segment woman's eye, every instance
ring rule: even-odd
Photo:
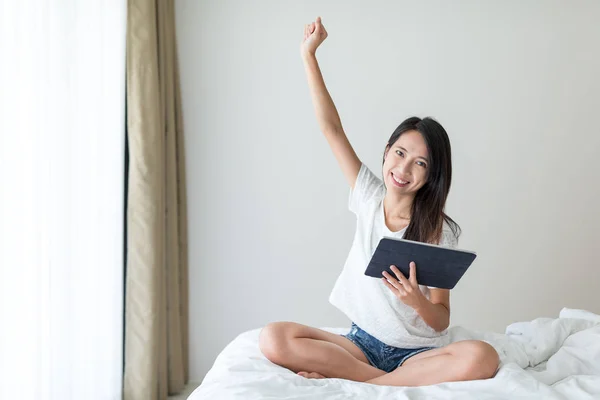
[[[418,160],[417,165],[421,166],[425,168],[427,168],[427,165],[423,162],[419,161]],[[398,154],[400,156],[404,156],[403,152],[399,150],[396,150],[396,154]]]

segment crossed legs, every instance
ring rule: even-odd
[[[313,373],[315,377],[340,378],[381,385],[404,386],[420,386],[452,381],[459,381],[491,378],[495,373],[499,363],[499,356],[491,345],[480,341],[466,341],[456,342],[442,348],[422,352],[406,360],[402,366],[389,373],[370,365],[363,353],[353,342],[342,336],[301,324],[290,322],[276,322],[267,325],[260,333],[259,346],[264,355],[271,361],[297,373]]]

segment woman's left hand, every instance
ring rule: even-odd
[[[391,269],[397,277],[395,278],[388,273],[384,271],[382,281],[389,289],[393,291],[397,298],[407,305],[416,310],[421,307],[426,299],[419,287],[416,276],[416,264],[411,261],[410,266],[409,276],[408,280],[396,266],[392,265]]]

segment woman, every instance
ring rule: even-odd
[[[385,273],[381,280],[365,276],[364,270],[380,239],[385,235],[456,248],[461,228],[443,212],[451,183],[451,152],[449,138],[443,127],[433,119],[412,117],[401,123],[391,136],[385,147],[381,180],[360,161],[346,137],[338,114],[324,83],[316,58],[316,49],[328,37],[319,17],[306,27],[301,51],[318,122],[351,188],[348,208],[357,215],[357,228],[353,244],[343,269],[331,293],[330,302],[344,312],[352,322],[350,330],[346,335],[338,335],[315,328],[291,322],[278,322],[267,325],[260,333],[260,349],[268,359],[307,378],[341,378],[383,385],[410,386],[429,385],[443,382],[491,378],[499,366],[499,356],[490,344],[479,341],[462,341],[448,344],[447,330],[450,319],[449,290],[422,286],[416,280],[416,264],[410,263],[410,274],[407,278],[394,266],[390,267],[396,276]]]

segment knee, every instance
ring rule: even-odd
[[[468,380],[487,379],[493,377],[496,372],[499,365],[499,356],[495,349],[488,343],[480,341],[468,341],[463,343],[463,347],[461,350],[461,354],[463,361],[461,371],[462,375],[462,380]]]
[[[261,352],[272,362],[281,365],[286,355],[289,351],[289,343],[291,327],[289,322],[274,322],[266,325],[261,331],[259,335],[259,345]]]

